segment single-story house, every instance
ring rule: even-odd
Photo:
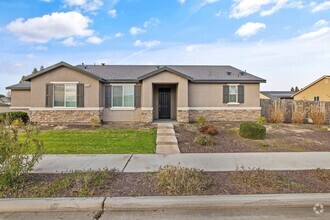
[[[330,75],[325,75],[300,90],[296,93],[292,95],[293,99],[296,100],[316,101],[330,101]]]
[[[260,94],[260,99],[269,99],[273,100],[282,99],[293,99],[292,96],[295,92],[289,91],[261,91]]]
[[[105,122],[124,121],[135,121],[148,123],[158,119],[171,119],[181,122],[194,121],[195,117],[203,115],[210,121],[231,121],[252,120],[260,116],[261,111],[259,98],[260,84],[267,81],[231,66],[171,65],[166,66],[156,65],[81,65],[73,66],[65,62],[61,62],[30,75],[26,76],[24,82],[7,87],[11,90],[12,102],[11,109],[29,109],[30,121],[44,123],[88,123],[93,119],[100,119]]]

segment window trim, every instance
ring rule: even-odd
[[[135,110],[135,84],[110,84],[111,86],[111,110]],[[124,90],[125,92],[124,87],[126,86],[132,86],[133,88],[133,106],[124,106],[124,96],[125,98]],[[114,106],[113,103],[114,97],[113,99],[114,95],[113,89],[117,86],[121,86],[122,88],[122,106]]]
[[[78,105],[77,101],[77,84],[80,84],[77,82],[51,82],[51,83],[53,87],[53,108],[59,109],[61,108],[70,109],[74,109],[78,108],[77,105]],[[74,85],[76,86],[76,107],[69,107],[65,106],[66,104],[66,86],[67,84]],[[55,85],[60,85],[63,84],[64,86],[64,106],[55,106]]]
[[[228,98],[229,102],[226,104],[231,105],[239,105],[240,103],[238,101],[238,88],[239,84],[227,84],[229,87],[229,100]],[[230,92],[230,88],[231,86],[235,86],[236,88],[236,102],[230,102],[230,101],[230,95],[234,95],[231,93]]]

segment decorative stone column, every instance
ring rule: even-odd
[[[177,121],[180,123],[189,123],[189,108],[187,107],[177,107]]]
[[[141,122],[146,123],[152,123],[153,119],[153,107],[142,107],[141,110]]]

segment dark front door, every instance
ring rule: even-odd
[[[159,88],[159,107],[158,105],[159,113],[159,119],[170,119],[171,113],[170,115],[171,105],[170,107],[171,100],[171,89],[169,88]]]

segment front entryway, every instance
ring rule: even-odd
[[[159,119],[170,119],[171,117],[171,89],[169,88],[159,88],[159,94],[158,98],[159,102],[158,107],[158,113]]]

